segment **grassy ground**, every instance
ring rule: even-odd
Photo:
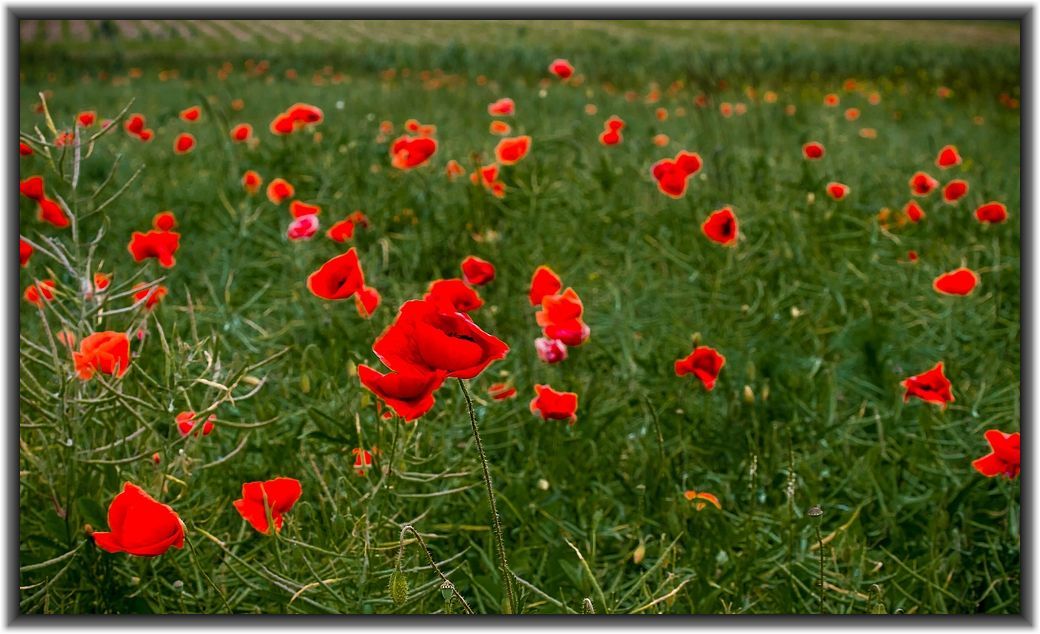
[[[1014,613],[1019,612],[1019,482],[982,478],[969,463],[987,452],[983,430],[1018,431],[1020,414],[1019,113],[997,99],[1002,92],[1018,98],[1018,30],[1015,24],[791,23],[579,23],[568,29],[514,24],[291,24],[284,33],[239,19],[221,25],[162,25],[165,36],[140,23],[75,38],[81,26],[37,24],[22,49],[21,130],[47,129],[33,107],[43,90],[57,126],[67,129],[79,109],[113,118],[130,100],[157,134],[147,145],[119,131],[102,139],[83,162],[76,190],[39,156],[22,159],[22,177],[41,173],[79,217],[78,238],[40,223],[24,198],[19,231],[36,243],[47,235],[70,247],[74,268],[87,271],[87,242],[101,231],[89,268],[112,273],[117,291],[162,276],[170,294],[149,317],[130,311],[91,321],[70,273],[39,252],[21,274],[21,286],[52,276],[63,294],[43,312],[22,301],[20,515],[22,611],[31,613],[164,612],[430,613],[444,609],[439,580],[416,545],[404,551],[409,600],[397,607],[386,591],[403,523],[415,523],[440,564],[476,612],[500,612],[503,604],[478,461],[458,386],[446,383],[433,410],[415,425],[383,422],[352,369],[375,360],[370,346],[401,305],[475,253],[499,269],[474,320],[513,349],[472,384],[524,613],[578,611],[589,596],[597,613],[814,613],[820,610],[818,529],[823,539],[823,612]],[[322,205],[322,226],[360,208],[373,222],[353,240],[384,305],[366,322],[346,303],[326,303],[306,291],[306,275],[345,248],[319,236],[309,242],[287,242],[288,214],[238,184],[245,169],[292,181],[300,199]],[[189,546],[150,560],[103,553],[83,531],[106,526],[105,508],[128,479],[174,507],[187,525]],[[542,263],[551,265],[584,299],[592,340],[559,366],[539,363],[532,344],[539,332],[525,297],[530,275]],[[67,359],[52,360],[49,330],[128,330],[143,317],[148,331],[129,374],[117,383],[77,382]],[[486,104],[504,95],[516,99],[515,131],[533,136],[531,156],[505,171],[505,199],[443,176],[446,162],[494,155]],[[972,185],[956,207],[927,198],[923,223],[884,229],[875,214],[908,201],[907,178],[920,168],[948,181],[932,162],[948,142],[966,157],[952,172]],[[278,539],[262,537],[231,508],[243,481],[298,477],[304,492]],[[391,168],[378,123],[413,118],[436,125],[440,148],[430,166],[408,173]],[[135,264],[127,252],[128,237],[164,208],[176,212],[183,239],[173,270]],[[651,164],[682,149],[700,152],[706,166],[679,201],[662,196],[648,173]],[[945,412],[916,400],[903,404],[899,382],[944,360],[957,400]],[[728,359],[711,394],[672,372],[696,333]],[[536,382],[580,394],[577,425],[540,421],[527,410]],[[317,135],[271,136],[266,123],[297,100],[315,104],[326,113]],[[735,207],[743,238],[734,250],[711,244],[699,231],[706,215],[725,204]],[[172,416],[223,399],[214,435],[181,440]],[[930,288],[934,276],[963,264],[980,273],[980,287],[967,298],[940,297]],[[539,84],[552,57],[568,56],[587,79],[582,85]],[[988,199],[1005,202],[1012,217],[1005,225],[981,226],[971,212]],[[228,143],[227,124],[252,122],[261,142],[254,150]],[[612,113],[627,121],[622,145],[603,148],[596,137]],[[715,493],[723,508],[698,511],[682,497],[687,488]],[[378,446],[375,470],[356,476],[351,451]],[[492,402],[485,388],[504,379],[520,389],[516,400]],[[175,157],[170,145],[181,130],[199,138],[195,152]],[[807,165],[799,149],[809,139],[826,145],[826,160]],[[838,203],[823,194],[831,179],[849,184],[853,193]],[[176,114],[194,103],[205,107],[200,123],[187,125]],[[252,77],[243,61],[269,59],[271,71]],[[746,103],[746,114],[723,118],[720,102]],[[122,195],[98,214],[94,209],[143,168]],[[419,75],[436,67],[445,72],[436,86]],[[841,108],[821,104],[828,92],[841,94]],[[863,111],[855,123],[842,117],[850,105]],[[663,93],[658,103],[646,103],[654,82]],[[711,104],[702,110],[692,100],[703,91]]]

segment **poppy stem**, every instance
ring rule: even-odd
[[[471,397],[467,385],[461,377],[458,381],[466,401],[474,439],[479,454],[485,486],[487,490],[492,522],[492,527],[496,541],[498,557],[508,602],[509,613],[514,614],[516,613],[513,589],[506,557],[503,535],[487,460],[481,439]]]

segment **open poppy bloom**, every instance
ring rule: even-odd
[[[49,278],[45,280],[37,280],[31,286],[27,287],[24,293],[24,299],[29,303],[41,308],[44,302],[54,300],[54,295],[53,290],[55,287],[55,282]]]
[[[860,116],[860,109],[853,107],[846,109],[844,114],[846,121],[853,121],[857,120]]]
[[[126,482],[121,492],[115,496],[108,509],[109,532],[95,531],[92,536],[96,545],[107,552],[114,553],[124,552],[131,555],[148,557],[161,555],[171,548],[183,549],[185,527],[178,515],[170,506],[160,503],[134,484]]]
[[[466,171],[459,162],[451,158],[446,165],[446,175],[452,180],[460,176],[465,175]]]
[[[189,133],[181,133],[176,138],[174,142],[174,150],[176,154],[185,154],[191,152],[194,148],[196,144],[195,137]]]
[[[150,129],[145,129],[137,136],[141,141],[146,142],[151,141],[154,136],[154,131]]]
[[[695,348],[688,356],[675,362],[674,367],[676,375],[681,377],[691,373],[701,381],[706,391],[713,391],[719,374],[725,363],[725,357],[709,346],[701,346]]]
[[[321,207],[317,205],[308,204],[298,200],[292,200],[289,206],[290,214],[295,218],[307,215],[316,215],[321,213]]]
[[[998,202],[989,202],[982,205],[976,209],[975,216],[979,222],[996,224],[1005,222],[1008,216],[1006,206]]]
[[[367,286],[363,286],[354,294],[355,306],[360,317],[367,319],[372,315],[381,303],[381,296],[377,289]]]
[[[711,504],[721,511],[721,505],[717,497],[712,494],[704,492],[699,492],[692,490],[688,490],[684,492],[684,498],[689,501],[694,502],[697,511],[702,511],[706,506],[706,502]]]
[[[361,384],[375,395],[407,422],[417,419],[429,411],[435,403],[433,394],[443,383],[446,374],[442,371],[401,373],[395,372],[383,374],[363,364],[358,366],[358,376]]]
[[[652,142],[655,146],[662,147],[666,146],[669,142],[669,137],[664,134],[657,134],[652,138]]]
[[[566,344],[556,339],[552,339],[545,337],[535,339],[535,346],[537,354],[540,360],[546,363],[551,364],[557,363],[566,359],[568,355]]]
[[[196,426],[196,413],[193,411],[184,411],[176,415],[175,419],[175,423],[181,436],[184,437],[188,436]],[[208,436],[214,430],[216,418],[216,414],[211,414],[203,424],[201,430],[196,430],[195,433],[196,438],[200,433],[204,436]]]
[[[33,154],[32,147],[25,143],[20,141],[19,144],[19,152],[20,156],[29,156]]]
[[[266,191],[268,199],[275,205],[281,204],[284,200],[292,197],[295,193],[295,189],[289,182],[282,178],[275,178],[269,184]]]
[[[489,132],[492,134],[502,136],[510,134],[512,129],[510,125],[502,121],[494,120],[489,125]]]
[[[809,160],[817,160],[822,158],[825,153],[825,148],[821,143],[814,141],[806,142],[802,147],[802,152],[804,157]]]
[[[39,201],[45,198],[45,187],[43,178],[40,176],[32,176],[20,181],[19,187],[20,194],[32,200]]]
[[[286,111],[289,117],[297,127],[305,125],[314,125],[322,122],[324,117],[322,110],[316,106],[304,103],[295,103]]]
[[[130,367],[129,340],[124,332],[105,331],[92,334],[84,338],[80,343],[79,351],[73,353],[73,361],[75,369],[80,379],[87,380],[93,377],[95,372],[122,377]]]
[[[255,194],[261,186],[263,182],[262,178],[255,170],[247,170],[242,177],[242,184],[245,190],[250,194]]]
[[[735,246],[738,236],[738,222],[730,207],[725,207],[715,211],[701,225],[702,232],[709,239],[725,246]]]
[[[427,162],[437,151],[437,141],[431,137],[413,137],[409,135],[403,135],[394,141],[390,148],[391,162],[392,166],[399,169],[412,169],[420,166]]]
[[[101,272],[96,272],[93,276],[93,287],[86,292],[86,296],[88,299],[94,295],[92,294],[101,294],[108,288],[111,282],[111,275]]]
[[[287,230],[287,238],[294,241],[303,240],[308,240],[316,234],[319,228],[319,220],[317,214],[308,214],[294,217]]]
[[[935,161],[936,165],[941,169],[947,169],[962,163],[962,158],[959,154],[956,147],[952,145],[947,145],[940,150]]]
[[[352,239],[355,229],[355,222],[349,219],[345,219],[337,222],[330,227],[326,234],[327,237],[336,242],[342,243]]]
[[[833,93],[825,95],[823,102],[825,106],[830,107],[835,107],[839,105],[840,99],[838,95]]]
[[[506,356],[510,348],[504,342],[482,330],[466,314],[444,308],[442,303],[420,300],[411,300],[402,305],[396,319],[380,336],[373,345],[373,351],[387,367],[399,373],[426,374],[440,371],[450,378],[472,379],[478,375],[491,363]]]
[[[561,280],[549,266],[541,265],[535,271],[532,277],[529,293],[529,301],[532,306],[541,306],[543,298],[548,295],[553,295],[559,292],[562,288],[562,284]]]
[[[475,184],[481,183],[485,188],[490,190],[494,196],[500,198],[504,197],[505,189],[505,184],[497,179],[498,175],[499,167],[495,162],[489,165],[480,167],[478,170],[470,175],[471,181]]]
[[[531,143],[531,136],[522,136],[502,139],[496,146],[495,151],[497,161],[503,165],[514,165],[526,156],[529,151]]]
[[[187,122],[194,122],[199,120],[201,113],[201,106],[192,106],[181,111],[179,115],[181,119]]]
[[[236,142],[246,142],[253,136],[253,129],[251,125],[247,123],[243,123],[237,125],[231,129],[230,134],[231,139]]]
[[[493,399],[499,401],[515,398],[517,394],[517,389],[514,387],[506,383],[495,383],[487,388],[488,395]]]
[[[622,142],[622,136],[619,130],[609,129],[605,129],[599,136],[599,141],[602,145],[609,146],[616,145]]]
[[[972,462],[972,466],[983,475],[987,477],[1005,476],[1009,479],[1015,479],[1020,473],[1021,468],[1020,441],[1020,432],[1006,433],[996,430],[987,430],[984,435],[991,448],[990,453]]]
[[[850,188],[848,186],[838,182],[831,182],[826,185],[826,190],[829,196],[835,200],[841,200],[850,193]]]
[[[87,128],[93,126],[96,121],[96,111],[84,111],[76,114],[76,123],[81,127]]]
[[[233,502],[233,506],[245,520],[261,533],[270,534],[269,513],[276,529],[279,533],[283,525],[284,514],[289,512],[302,494],[301,482],[293,478],[279,477],[265,482],[251,482],[242,484],[242,498]]]
[[[488,113],[492,116],[511,116],[515,114],[515,101],[508,97],[499,99],[488,105]]]
[[[939,186],[939,182],[935,179],[926,173],[919,171],[910,178],[909,183],[911,193],[916,196],[926,196]]]
[[[932,369],[904,380],[901,384],[905,389],[903,401],[907,402],[913,396],[932,404],[940,405],[945,410],[948,404],[955,401],[952,391],[950,382],[944,374],[944,364],[940,361]]]
[[[917,223],[925,217],[925,213],[922,207],[915,201],[911,200],[903,207],[903,212],[908,219],[913,223]]]
[[[134,286],[134,292],[133,296],[135,303],[145,300],[144,307],[147,310],[151,310],[164,298],[167,293],[167,287],[160,285],[152,285],[141,283]]]
[[[175,263],[175,254],[179,248],[180,234],[173,231],[151,230],[145,233],[139,232],[133,232],[128,248],[135,261],[139,263],[149,258],[155,258],[163,268],[171,268]]]
[[[19,252],[20,264],[23,268],[27,265],[34,251],[32,245],[20,237],[19,246]]]
[[[682,151],[673,159],[663,159],[654,164],[651,169],[651,173],[656,180],[660,191],[673,198],[680,198],[685,192],[688,178],[701,170],[702,162],[699,154]]]
[[[571,288],[567,288],[562,294],[547,295],[542,298],[542,309],[535,314],[536,321],[543,329],[543,335],[550,339],[556,339],[569,346],[580,346],[590,337],[590,328],[582,321],[583,305],[577,293]]]
[[[38,201],[37,207],[38,217],[41,221],[46,222],[57,228],[65,228],[70,226],[71,222],[64,209],[60,203],[45,197]]]
[[[573,74],[575,69],[566,59],[558,58],[551,62],[548,68],[552,74],[563,80],[570,78]]]
[[[575,424],[577,419],[576,412],[578,405],[578,394],[571,392],[559,392],[546,385],[539,384],[534,387],[536,396],[530,403],[529,407],[532,413],[538,415],[544,420],[567,420],[571,425]]]
[[[292,119],[288,114],[283,112],[278,114],[269,124],[269,129],[271,133],[280,136],[291,134],[295,129],[294,123]]]
[[[945,202],[952,204],[956,202],[968,192],[969,186],[967,182],[963,180],[957,179],[949,182],[943,189],[942,194]]]
[[[133,114],[128,117],[124,123],[124,129],[130,134],[134,136],[141,136],[145,129],[145,119],[143,115],[139,114]]]
[[[329,300],[339,300],[348,299],[364,286],[364,277],[355,248],[351,248],[348,252],[332,258],[326,262],[316,271],[309,276],[307,282],[308,289],[317,297]]]
[[[971,294],[977,285],[979,280],[978,275],[966,267],[962,267],[955,270],[943,274],[937,277],[933,282],[933,287],[935,291],[942,294],[964,296]]]
[[[475,290],[466,285],[463,280],[457,278],[437,280],[431,283],[423,300],[441,304],[445,310],[452,310],[464,313],[470,312],[479,308],[483,305],[483,301]]]
[[[469,256],[461,262],[461,269],[465,282],[472,286],[482,286],[494,280],[495,276],[495,268],[493,264],[475,256]]]
[[[407,119],[404,125],[407,131],[417,133],[421,137],[429,137],[436,133],[436,126],[432,125],[427,125],[421,124],[417,119]]]
[[[366,474],[368,469],[372,467],[373,461],[373,455],[371,451],[360,448],[353,448],[352,453],[355,457],[354,468],[357,475],[362,477]]]
[[[722,102],[719,106],[720,113],[724,118],[728,118],[732,117],[733,113],[733,105],[729,102]]]

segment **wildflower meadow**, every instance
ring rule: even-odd
[[[246,20],[19,20],[19,610],[26,614],[972,614],[1020,613],[1020,35],[1017,21],[384,21]]]

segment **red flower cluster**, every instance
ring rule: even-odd
[[[700,171],[703,163],[699,154],[685,151],[680,151],[674,159],[663,159],[654,164],[651,169],[651,173],[657,182],[658,187],[662,193],[674,198],[681,198],[685,192],[688,179]]]
[[[124,123],[124,128],[127,133],[145,142],[149,141],[154,137],[154,133],[151,129],[146,128],[145,117],[140,114],[131,114]]]
[[[38,217],[41,221],[46,222],[60,229],[70,226],[70,220],[62,205],[46,196],[43,178],[39,176],[32,176],[20,182],[20,194],[37,202]]]
[[[612,116],[604,122],[604,129],[599,136],[600,143],[607,146],[619,144],[623,140],[621,132],[625,125],[624,121],[620,117]]]
[[[405,134],[399,137],[390,146],[391,165],[396,168],[406,170],[416,168],[426,163],[436,152],[438,148],[437,140],[433,136],[436,131],[436,127],[431,125],[423,125],[413,119],[406,121],[405,128],[410,132],[416,132],[419,136],[413,136],[409,134]]]
[[[181,236],[178,232],[172,231],[174,224],[174,215],[169,212],[162,212],[153,217],[153,225],[154,229],[144,233],[138,232],[133,232],[128,248],[135,261],[139,263],[150,258],[155,258],[163,268],[171,268],[175,263],[175,253],[179,249]]]
[[[270,122],[269,129],[272,134],[283,136],[291,134],[307,126],[319,124],[323,121],[323,111],[315,106],[303,103],[296,103],[283,112],[279,114]]]
[[[90,334],[81,341],[79,351],[73,353],[73,361],[75,369],[80,379],[88,380],[94,376],[95,372],[122,377],[130,367],[129,340],[125,333],[109,331]]]

